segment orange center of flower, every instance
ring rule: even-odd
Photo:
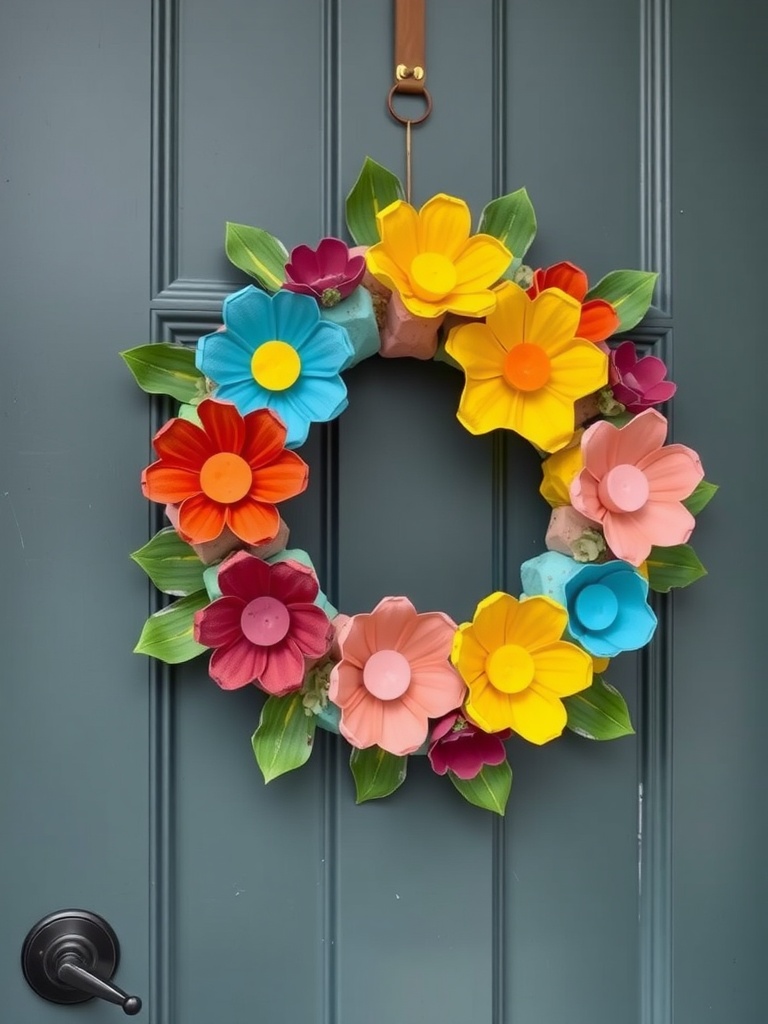
[[[410,264],[410,280],[416,295],[423,300],[428,301],[440,300],[453,290],[456,284],[457,278],[456,268],[449,258],[439,253],[431,252],[424,252],[417,255]]]
[[[647,503],[650,492],[650,488],[646,475],[638,468],[630,464],[621,464],[612,468],[601,480],[598,487],[598,495],[605,508],[614,513],[625,513],[638,511]]]
[[[204,494],[213,501],[222,504],[232,504],[243,498],[250,490],[253,478],[253,473],[247,461],[237,454],[226,452],[220,452],[207,459],[200,472],[200,486]]]
[[[519,391],[530,392],[539,390],[547,384],[551,375],[551,361],[545,351],[537,345],[528,343],[522,343],[511,349],[506,356],[503,367],[503,375],[508,384]]]
[[[533,659],[527,650],[519,645],[507,644],[496,649],[488,658],[486,662],[486,673],[493,687],[498,690],[505,693],[516,693],[524,690],[533,682],[535,668]]]
[[[411,681],[411,669],[410,664],[404,655],[395,650],[385,649],[376,652],[367,660],[363,670],[363,682],[366,689],[375,697],[384,701],[394,700],[400,697],[407,691]]]
[[[284,391],[293,385],[300,376],[301,368],[301,360],[299,354],[289,343],[279,340],[270,340],[265,342],[254,351],[251,361],[251,370],[254,380],[263,388],[270,391]]]

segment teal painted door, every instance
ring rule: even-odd
[[[432,2],[429,12],[429,79],[435,114],[415,138],[415,199],[443,190],[467,197],[476,212],[493,194],[527,185],[543,226],[531,257],[540,265],[570,257],[596,278],[612,268],[641,266],[661,272],[654,310],[634,336],[667,358],[678,386],[673,435],[697,448],[721,493],[696,530],[709,579],[661,605],[662,627],[647,658],[622,657],[612,677],[631,703],[638,735],[603,747],[570,737],[544,750],[513,744],[514,787],[508,817],[500,822],[467,806],[421,762],[412,764],[407,786],[388,802],[355,807],[342,745],[324,735],[310,768],[264,788],[249,750],[260,694],[217,692],[200,663],[171,672],[130,653],[150,602],[144,578],[126,556],[148,538],[152,524],[137,481],[158,416],[129,380],[117,353],[152,338],[191,341],[219,324],[221,298],[239,283],[222,254],[224,220],[262,225],[291,245],[342,230],[343,199],[366,153],[400,171],[404,139],[383,110],[391,73],[389,0],[155,0],[5,0],[0,13],[0,209],[2,610],[0,1020],[13,1024],[115,1021],[120,1010],[97,1002],[73,1010],[42,1003],[25,985],[17,962],[22,937],[37,917],[69,905],[94,910],[109,918],[124,945],[117,981],[146,999],[143,1018],[155,1024],[467,1024],[762,1024],[766,994],[767,878],[761,583],[765,562],[763,255],[766,218],[766,7],[743,0],[584,0]],[[350,407],[337,428],[314,430],[306,450],[313,486],[291,509],[293,540],[317,556],[324,583],[343,610],[364,610],[390,592],[463,618],[496,585],[518,592],[518,564],[541,550],[547,512],[537,495],[537,462],[523,442],[470,438],[453,419],[461,381],[448,367],[373,359],[349,373]]]

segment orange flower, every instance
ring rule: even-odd
[[[615,309],[609,302],[599,299],[584,301],[588,291],[588,279],[583,270],[568,262],[562,262],[544,269],[535,270],[533,283],[527,292],[530,298],[535,298],[541,291],[551,288],[559,288],[582,304],[581,315],[576,335],[596,343],[604,341],[618,330],[620,321]]]
[[[142,472],[142,492],[150,500],[179,506],[178,532],[190,545],[214,541],[227,526],[244,544],[255,545],[267,543],[277,535],[281,518],[274,504],[305,491],[308,479],[308,466],[295,452],[285,450],[286,428],[277,415],[268,409],[258,409],[242,417],[233,404],[206,398],[197,408],[202,426],[181,418],[172,419],[154,436],[153,444],[159,459]]]

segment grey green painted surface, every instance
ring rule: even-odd
[[[403,137],[384,115],[390,44],[389,0],[262,1],[6,0],[0,12],[0,284],[3,378],[0,400],[3,697],[0,718],[0,1021],[16,1024],[117,1020],[115,1007],[56,1008],[39,1002],[23,984],[16,951],[34,919],[69,904],[104,913],[124,942],[119,981],[146,998],[151,1024],[385,1024],[763,1024],[768,910],[763,729],[768,703],[761,671],[764,477],[762,260],[766,215],[766,12],[755,3],[646,0],[521,3],[445,0],[430,5],[429,76],[436,112],[415,137],[415,199],[443,190],[466,195],[476,212],[493,193],[527,184],[541,221],[535,261],[572,258],[596,277],[613,267],[646,265],[663,271],[654,315],[637,335],[670,360],[681,391],[674,412],[675,437],[696,447],[722,491],[697,530],[697,548],[711,575],[664,610],[665,628],[648,659],[624,661],[611,678],[629,695],[638,737],[598,748],[572,737],[542,750],[513,745],[515,780],[508,819],[491,822],[414,762],[406,788],[386,804],[355,807],[342,746],[326,736],[309,769],[264,788],[249,749],[260,695],[217,693],[200,664],[168,675],[129,652],[149,604],[142,575],[126,556],[150,534],[149,513],[137,490],[154,421],[116,354],[151,337],[192,340],[215,325],[221,297],[237,280],[222,256],[224,220],[261,224],[291,244],[341,229],[342,199],[366,153],[400,171]],[[291,509],[292,541],[312,551],[331,596],[346,610],[362,610],[392,590],[462,618],[492,586],[516,587],[519,562],[541,550],[546,511],[536,496],[537,461],[523,443],[469,438],[452,419],[460,381],[447,367],[372,360],[350,372],[351,405],[338,427],[314,432],[307,447],[313,486]]]

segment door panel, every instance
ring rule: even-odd
[[[675,439],[695,446],[721,492],[696,529],[696,548],[712,575],[690,591],[658,604],[661,626],[650,652],[621,658],[610,674],[630,704],[638,735],[612,744],[590,744],[570,735],[543,750],[512,741],[513,792],[504,822],[469,807],[417,757],[402,790],[388,801],[356,807],[344,744],[323,733],[308,768],[264,787],[250,750],[261,694],[217,692],[202,661],[172,671],[130,653],[152,597],[128,557],[162,522],[138,494],[149,438],[168,411],[137,394],[116,353],[151,338],[191,343],[218,325],[222,298],[241,282],[222,252],[225,220],[262,225],[291,245],[343,230],[343,200],[366,153],[401,173],[405,139],[383,109],[391,74],[391,4],[385,0],[261,3],[183,0],[7,0],[0,18],[0,133],[0,295],[6,315],[0,510],[7,595],[2,617],[5,693],[0,724],[1,1017],[17,1024],[49,1024],[73,1013],[41,1002],[26,988],[17,964],[22,937],[37,917],[70,904],[107,916],[124,945],[117,981],[146,998],[151,1024],[282,1022],[488,1024],[761,1024],[768,893],[760,859],[766,837],[761,726],[768,701],[758,672],[759,516],[765,496],[760,409],[765,368],[758,276],[766,211],[765,71],[760,48],[768,17],[754,5],[660,0],[430,3],[427,67],[435,114],[414,136],[414,200],[441,190],[466,196],[476,217],[493,194],[527,185],[541,223],[531,260],[540,266],[568,257],[596,279],[616,267],[643,266],[661,271],[652,314],[631,336],[667,360],[680,390],[673,410]],[[519,591],[519,563],[541,551],[548,511],[537,495],[539,458],[518,437],[471,438],[454,419],[462,380],[446,365],[376,358],[349,372],[350,407],[338,423],[314,429],[302,453],[311,466],[310,490],[289,505],[290,542],[311,552],[326,590],[344,612],[367,610],[387,593],[406,593],[422,611],[440,607],[462,621],[493,588]],[[92,1022],[117,1019],[115,1007],[88,1003],[74,1014]]]

